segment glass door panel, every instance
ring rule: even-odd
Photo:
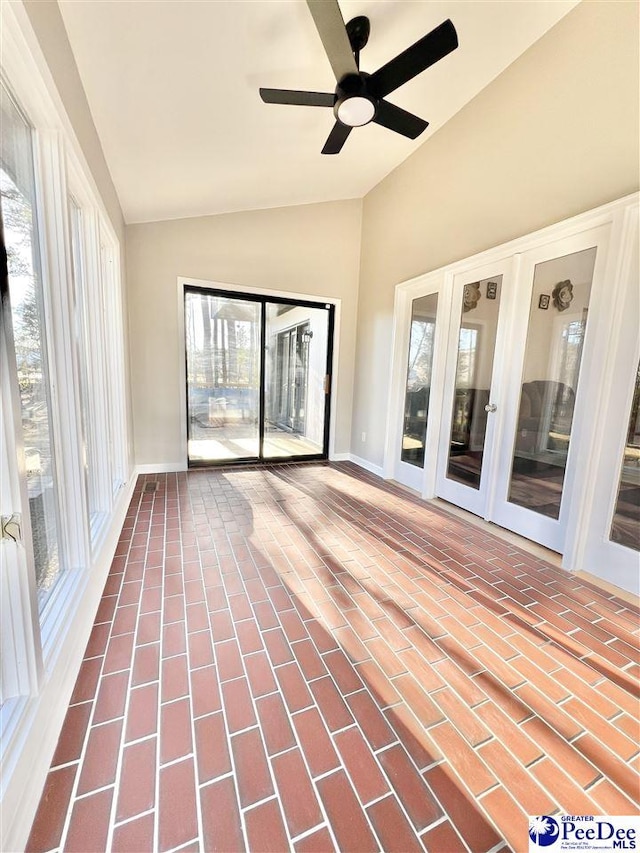
[[[2,144],[0,158],[0,192],[7,259],[9,295],[17,371],[16,381],[19,386],[28,496],[39,608],[41,613],[62,573],[63,565],[60,556],[57,484],[52,422],[50,388],[44,318],[44,303],[36,227],[36,210],[31,129],[5,89],[0,85],[2,129]]]
[[[430,394],[438,297],[437,292],[413,300],[410,333],[401,453],[401,461],[423,469],[424,463],[425,445]]]
[[[639,552],[640,550],[640,363],[637,373],[620,473],[618,491],[610,532],[610,540]]]
[[[528,509],[552,519],[559,519],[566,465],[570,442],[577,385],[579,376],[596,252],[595,247],[540,263],[535,266],[519,404],[518,417],[508,496],[508,502]]]
[[[188,460],[193,463],[259,458],[261,303],[209,292],[185,290],[185,327],[187,378],[188,433]]]
[[[446,473],[447,478],[477,490],[480,486],[484,455],[494,358],[502,285],[502,275],[464,285],[461,314],[457,337],[458,342],[448,461]]]
[[[324,454],[327,422],[329,335],[330,309],[301,304],[265,302],[265,343],[264,426],[263,457],[268,458],[316,456]]]

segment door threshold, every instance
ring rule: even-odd
[[[575,577],[597,587],[608,595],[614,595],[632,605],[640,607],[640,599],[632,593],[584,570],[579,570],[574,572],[564,569],[562,565],[562,555],[537,543],[481,518],[438,497],[425,501],[434,504],[450,514],[454,515],[499,538],[538,558],[543,560]],[[406,489],[413,494],[420,496],[414,490]]]
[[[613,595],[636,607],[640,607],[640,598],[633,593],[628,591],[584,570],[580,570],[574,573],[576,577],[584,580],[592,585],[596,586],[609,595]]]
[[[545,561],[558,568],[562,568],[562,554],[558,553],[522,536],[484,519],[441,498],[428,499],[428,502],[434,504],[444,510],[503,540],[536,557]]]
[[[218,471],[223,469],[264,468],[271,466],[312,463],[328,463],[328,457],[320,454],[318,455],[289,456],[266,458],[257,458],[217,460],[188,461],[187,466],[187,470],[191,471],[202,470],[214,470]]]

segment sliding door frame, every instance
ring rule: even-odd
[[[288,462],[325,460],[329,458],[330,447],[334,365],[334,339],[336,324],[336,301],[322,298],[311,299],[307,296],[298,297],[294,294],[269,293],[261,289],[246,288],[236,288],[230,285],[184,279],[179,279],[180,317],[183,357],[183,401],[182,424],[187,469],[243,465],[288,463]],[[188,373],[185,321],[185,302],[187,293],[200,294],[256,303],[261,306],[260,318],[258,455],[233,459],[209,460],[190,460],[188,447],[189,437]],[[274,304],[313,308],[327,311],[327,348],[325,380],[330,385],[325,391],[325,398],[322,452],[315,454],[294,455],[279,457],[264,457],[264,446],[266,403],[266,304]]]

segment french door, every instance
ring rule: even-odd
[[[328,454],[333,323],[333,306],[329,305],[186,286],[184,292],[186,362],[188,465],[200,465],[275,459],[303,459],[326,458]]]
[[[580,462],[573,435],[580,430],[581,418],[588,418],[588,389],[579,379],[589,344],[589,314],[593,307],[592,290],[604,273],[606,229],[598,229],[543,246],[497,265],[481,267],[454,277],[452,309],[437,480],[438,496],[559,552],[563,552],[567,528],[570,488]]]
[[[437,478],[437,491],[439,496],[476,514],[487,517],[491,492],[497,469],[496,449],[500,417],[495,415],[502,411],[505,361],[508,357],[510,309],[513,298],[512,272],[513,262],[508,261],[479,268],[454,277],[440,443]]]

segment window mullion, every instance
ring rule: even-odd
[[[39,211],[39,232],[42,249],[44,309],[52,400],[53,433],[57,471],[57,496],[59,501],[62,554],[68,568],[85,567],[89,561],[88,508],[82,480],[80,405],[77,392],[78,384],[74,369],[73,336],[70,321],[72,314],[71,290],[72,272],[68,227],[66,177],[63,141],[59,132],[41,132],[36,135],[36,165],[40,200]]]
[[[108,381],[105,360],[106,338],[104,328],[103,288],[101,264],[101,253],[98,215],[95,209],[85,211],[86,280],[85,303],[87,328],[93,345],[88,353],[89,369],[91,384],[88,403],[95,428],[93,435],[94,442],[91,448],[91,461],[94,467],[98,505],[102,513],[110,512],[113,499],[110,478],[109,454],[105,452],[109,445],[108,424],[109,420],[108,401],[106,390]]]
[[[109,409],[110,419],[111,450],[110,483],[112,493],[114,496],[127,479],[128,474],[123,437],[126,433],[125,400],[123,356],[124,346],[121,326],[119,319],[121,312],[118,265],[116,258],[116,249],[111,245],[103,243],[103,288],[106,350],[108,362],[109,397],[111,401]]]

